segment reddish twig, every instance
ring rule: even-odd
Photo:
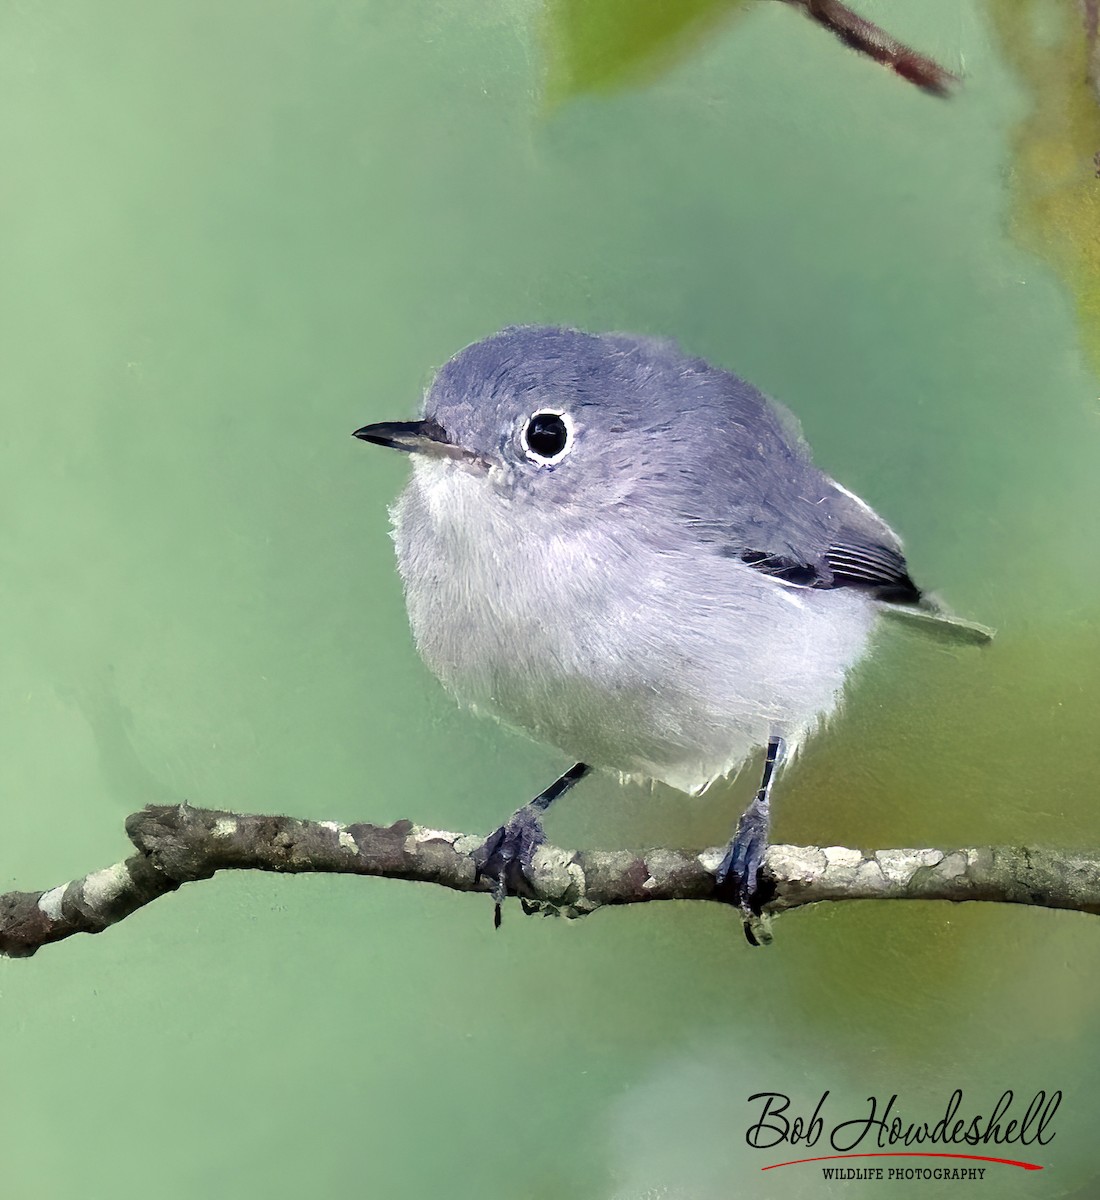
[[[830,31],[847,46],[870,57],[929,94],[946,97],[959,78],[930,58],[901,43],[879,26],[859,15],[838,0],[786,0],[791,4],[804,10],[809,17]]]

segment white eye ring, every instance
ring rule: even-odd
[[[567,411],[553,408],[542,408],[531,414],[524,423],[520,437],[525,456],[532,462],[540,466],[551,466],[560,462],[571,452],[575,439],[575,423]],[[551,454],[545,454],[530,445],[528,440],[534,422],[540,418],[557,418],[564,431],[564,442],[561,447]]]

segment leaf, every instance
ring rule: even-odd
[[[1100,373],[1100,140],[1100,94],[1090,83],[1090,48],[1080,6],[1070,0],[989,0],[989,14],[1006,56],[1026,86],[1033,108],[1018,128],[1014,139],[1015,168],[1013,175],[1015,210],[1012,230],[1018,240],[1047,259],[1073,292],[1084,343],[1094,370]]]
[[[545,37],[547,64],[547,99],[554,104],[584,93],[606,91],[650,81],[697,48],[711,31],[748,5],[748,0],[548,0],[545,12]]]

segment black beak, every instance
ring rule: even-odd
[[[353,436],[371,443],[411,453],[416,453],[437,457],[449,457],[467,459],[475,457],[469,452],[450,441],[446,432],[437,422],[429,418],[419,421],[382,422],[368,425],[354,431]]]

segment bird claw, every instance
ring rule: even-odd
[[[772,896],[774,890],[760,877],[769,843],[766,801],[761,805],[759,795],[745,811],[716,871],[716,883],[720,897],[740,909],[745,936],[750,945],[763,945],[772,942],[770,923],[763,913],[763,907]]]
[[[509,893],[518,893],[530,882],[534,852],[546,841],[538,811],[533,805],[527,804],[518,809],[506,823],[493,832],[473,854],[476,882],[484,878],[492,882],[491,894],[494,901],[494,928],[500,928],[503,901]]]

